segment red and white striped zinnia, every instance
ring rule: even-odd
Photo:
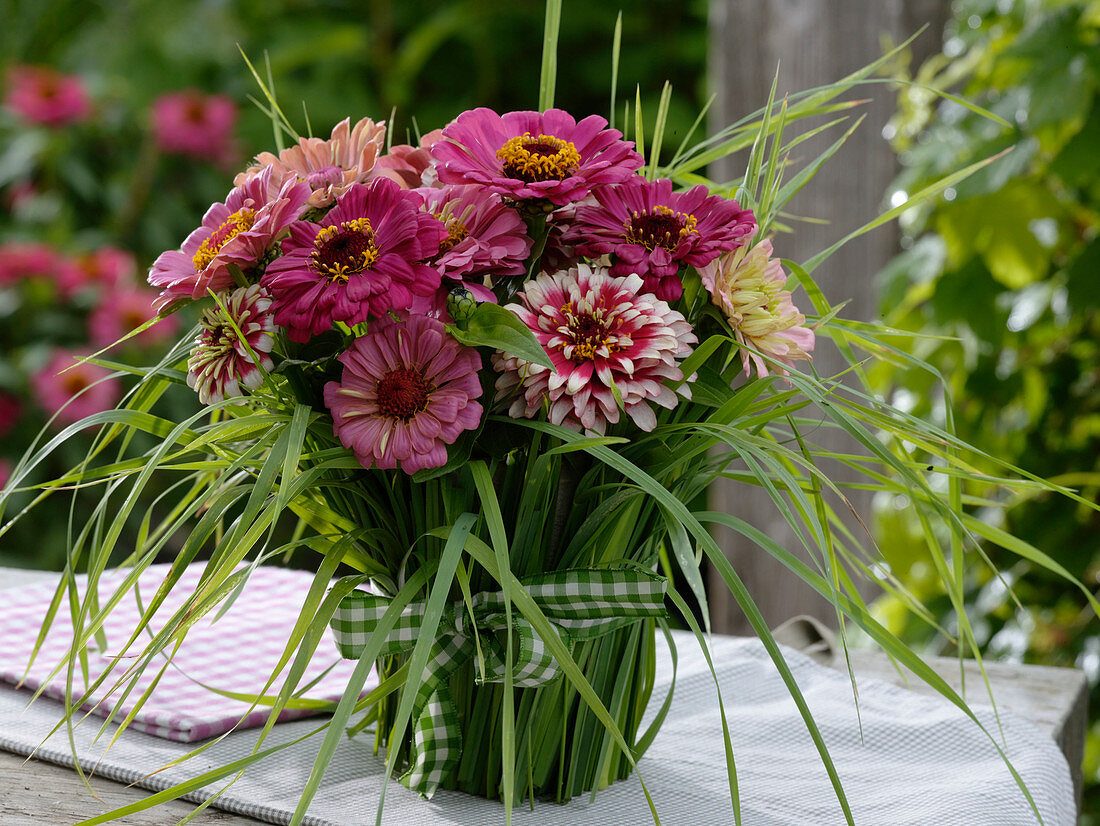
[[[613,278],[607,270],[580,264],[568,270],[537,276],[518,296],[523,304],[509,306],[533,332],[552,360],[555,370],[498,352],[493,358],[494,368],[502,374],[496,382],[498,400],[517,394],[508,412],[513,418],[536,416],[547,401],[550,422],[601,434],[620,418],[616,390],[623,410],[641,430],[650,431],[657,425],[651,402],[672,410],[677,404],[677,394],[666,385],[684,378],[677,362],[689,354],[696,337],[683,315],[655,296],[642,291],[642,280],[637,274]],[[689,397],[688,384],[682,383],[678,392]]]

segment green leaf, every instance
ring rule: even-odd
[[[554,366],[546,352],[530,330],[512,311],[490,302],[480,303],[469,319],[467,329],[463,330],[448,324],[447,330],[457,341],[468,346],[487,346],[554,370]]]

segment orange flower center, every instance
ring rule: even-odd
[[[651,251],[659,246],[671,251],[675,249],[681,239],[692,234],[697,234],[697,220],[693,215],[677,212],[663,205],[657,205],[650,211],[634,212],[630,220],[624,226],[624,238],[628,243],[640,245]]]
[[[231,215],[215,230],[205,239],[193,257],[193,262],[196,272],[200,272],[209,266],[220,250],[233,238],[245,231],[251,229],[255,221],[255,214],[253,210],[246,208],[242,208]]]
[[[425,377],[421,371],[415,368],[400,368],[387,373],[379,380],[376,391],[378,408],[381,415],[386,417],[407,420],[425,409],[434,387]]]
[[[368,218],[360,218],[323,228],[316,236],[311,257],[313,270],[320,275],[328,278],[331,283],[340,282],[347,283],[351,275],[361,273],[375,264],[379,252],[374,240],[374,233]]]
[[[574,144],[553,136],[525,134],[509,139],[496,153],[503,166],[503,172],[508,177],[530,183],[554,180],[563,180],[575,171],[581,160],[580,155]]]

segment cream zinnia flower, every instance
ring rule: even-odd
[[[741,355],[746,375],[751,375],[753,366],[761,377],[769,374],[769,366],[761,354],[789,366],[796,360],[808,360],[816,342],[814,332],[804,325],[806,318],[793,304],[791,292],[785,289],[786,280],[779,260],[771,258],[773,250],[770,241],[765,239],[750,248],[742,246],[699,269],[702,282],[711,294],[712,302],[721,309],[729,321],[737,341],[742,344]],[[772,365],[771,371],[786,376],[787,370]]]

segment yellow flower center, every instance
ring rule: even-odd
[[[368,218],[360,218],[323,228],[316,236],[311,254],[312,268],[316,273],[327,278],[333,283],[338,281],[346,283],[351,275],[361,273],[374,265],[379,252],[374,240],[373,229]]]
[[[611,319],[606,318],[605,308],[585,306],[578,312],[575,308],[574,302],[570,302],[559,308],[566,323],[557,329],[564,340],[560,347],[562,354],[576,363],[607,356],[620,350],[619,335],[611,328],[618,328],[622,323],[615,313]],[[583,305],[588,305],[588,301],[582,301]]]
[[[224,245],[239,234],[252,228],[255,220],[255,214],[253,210],[246,208],[242,208],[231,215],[215,230],[204,240],[193,257],[193,262],[196,272],[201,272],[210,264]]]
[[[634,212],[630,220],[624,224],[624,238],[628,243],[640,245],[651,251],[659,246],[671,251],[675,249],[681,239],[692,234],[697,234],[697,220],[693,215],[677,212],[667,206],[657,205],[650,211]]]
[[[581,162],[580,154],[573,143],[548,135],[532,136],[529,132],[509,139],[497,152],[497,157],[502,162],[504,175],[530,183],[554,180],[563,180],[575,171]]]
[[[437,257],[441,256],[452,249],[468,236],[468,231],[466,226],[459,219],[453,219],[447,222],[448,237],[441,242]]]

